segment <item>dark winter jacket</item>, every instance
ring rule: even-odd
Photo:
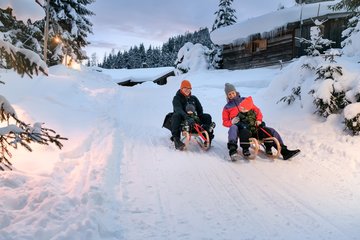
[[[187,114],[185,110],[187,105],[187,104],[191,104],[195,106],[195,109],[198,116],[201,116],[203,113],[203,109],[201,104],[197,97],[193,95],[186,96],[181,93],[181,90],[178,90],[172,101],[174,114],[175,113],[180,113],[185,119],[187,116]]]

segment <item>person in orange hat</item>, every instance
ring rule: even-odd
[[[195,124],[195,118],[191,117],[194,113],[198,118],[199,122],[208,133],[210,138],[210,145],[213,138],[214,138],[213,129],[215,125],[212,121],[211,115],[203,112],[203,108],[200,102],[196,96],[191,93],[192,88],[191,84],[189,80],[184,80],[181,82],[180,89],[176,93],[174,97],[172,102],[173,108],[173,113],[171,119],[171,125],[170,129],[172,134],[172,139],[175,145],[175,148],[179,150],[183,150],[185,146],[183,142],[180,139],[181,130],[181,126],[182,122],[187,121],[190,127]],[[188,114],[190,108],[191,110],[191,114]]]
[[[296,155],[301,151],[299,149],[293,150],[288,150],[281,137],[275,129],[268,127],[266,127],[263,121],[263,116],[261,110],[254,104],[251,96],[245,98],[240,96],[233,85],[229,83],[225,83],[225,92],[227,99],[227,104],[223,107],[222,115],[223,125],[229,128],[228,135],[228,142],[227,146],[229,150],[229,154],[232,159],[237,156],[238,138],[240,138],[240,145],[242,148],[242,152],[245,157],[251,156],[249,149],[250,145],[249,140],[250,137],[254,137],[260,139],[266,138],[269,134],[277,139],[281,146],[281,154],[284,160],[287,160]],[[267,155],[272,155],[272,151],[273,143],[265,143],[265,150]]]

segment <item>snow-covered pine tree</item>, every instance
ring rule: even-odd
[[[337,65],[334,59],[334,56],[328,59],[332,59],[332,62],[328,62],[326,61],[318,67],[316,72],[317,76],[313,89],[309,92],[314,98],[314,103],[316,107],[316,113],[323,117],[327,117],[331,114],[336,113],[343,109],[350,103],[346,97],[346,92],[348,91],[342,83],[340,77],[343,75],[341,66]]]
[[[359,10],[358,8],[360,7],[360,0],[342,0],[336,4],[332,7],[331,8],[335,10],[346,9],[350,11],[354,11],[355,12]]]
[[[0,122],[2,123],[2,127],[0,127],[0,170],[12,169],[12,165],[10,161],[11,155],[10,147],[17,149],[18,145],[23,147],[30,151],[32,150],[29,144],[34,143],[49,145],[50,143],[54,144],[61,149],[63,145],[62,145],[61,141],[66,139],[57,134],[54,130],[42,127],[42,123],[35,123],[32,127],[19,119],[14,109],[4,96],[0,95]],[[22,76],[25,74],[31,76],[40,72],[47,74],[47,67],[46,65],[37,54],[27,49],[17,48],[9,42],[4,40],[4,36],[2,32],[0,32],[0,52],[11,62],[10,66]]]
[[[349,55],[354,55],[358,50],[359,52],[359,46],[358,41],[359,43],[360,20],[360,0],[342,0],[330,8],[334,10],[346,9],[347,10],[353,12],[353,17],[349,20],[348,24],[348,28],[346,29],[342,32],[342,36],[344,39],[341,44],[343,48],[350,45],[355,44],[357,44],[357,49],[355,46],[355,49],[350,48],[348,51],[346,49],[344,52]],[[357,37],[354,36],[357,35]]]
[[[217,45],[212,44],[210,49],[209,52],[209,59],[212,66],[216,69],[221,69],[222,67],[223,62],[222,55],[222,47],[221,47]]]
[[[311,27],[310,30],[310,40],[302,38],[300,41],[304,42],[309,45],[307,49],[305,50],[309,56],[320,56],[320,51],[325,47],[329,47],[335,42],[328,39],[323,38],[323,36],[321,32],[321,27],[326,20],[322,21],[315,19],[314,22],[315,26]]]
[[[0,9],[0,31],[2,34],[4,40],[11,43],[15,46],[19,48],[24,48],[29,49],[38,53],[40,53],[42,48],[40,44],[37,39],[41,39],[42,34],[39,29],[33,26],[29,20],[26,26],[22,21],[18,21],[13,14],[13,10],[10,8],[6,9]],[[13,61],[10,59],[5,59],[7,56],[0,54],[4,61],[2,62],[3,67],[11,68]]]
[[[88,58],[82,48],[90,44],[87,40],[88,34],[92,33],[92,24],[88,18],[90,16],[94,15],[94,13],[87,9],[87,5],[92,3],[96,0],[50,0],[49,15],[50,22],[49,27],[49,65],[54,65],[60,63],[66,55],[70,56],[73,60],[82,60]],[[44,30],[45,18],[39,22],[35,23]],[[55,37],[60,38],[61,42],[54,42]],[[45,10],[46,6],[45,4],[44,9]]]
[[[359,135],[360,133],[360,102],[356,102],[356,103],[349,104],[349,105],[345,107],[344,112],[344,117],[345,129],[349,130],[354,135]]]
[[[352,35],[359,34],[360,30],[360,14],[357,15],[349,19],[348,28],[346,29],[342,32],[342,37],[345,39],[341,42],[341,46],[344,47],[352,44],[353,41],[352,36]]]
[[[233,0],[220,0],[219,6],[219,10],[215,12],[216,17],[214,23],[212,27],[212,31],[219,28],[226,26],[232,25],[237,22],[236,21],[237,18],[235,14],[236,10],[232,8],[232,6]],[[210,48],[210,59],[211,63],[214,68],[221,68],[222,66],[222,47],[212,44]]]
[[[218,28],[231,25],[235,23],[237,18],[235,14],[237,12],[232,7],[233,0],[220,0],[219,6],[219,10],[215,12],[216,17],[214,23],[212,27],[212,31],[213,31]]]

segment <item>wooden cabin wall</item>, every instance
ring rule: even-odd
[[[250,46],[235,46],[235,47],[228,45],[224,46],[223,53],[223,68],[228,69],[241,69],[254,68],[280,64],[280,61],[290,61],[293,57],[293,50],[294,46],[293,39],[293,32],[289,32],[281,36],[267,40],[266,49],[252,52]]]
[[[315,25],[311,20],[307,20],[301,27],[299,22],[289,25],[287,29],[283,31],[276,37],[265,39],[261,39],[260,36],[255,36],[256,39],[249,43],[242,46],[226,45],[223,46],[223,69],[242,69],[262,67],[280,64],[280,61],[284,62],[289,61],[296,57],[306,55],[305,51],[308,46],[304,43],[300,44],[296,38],[301,36],[306,39],[310,39],[310,27]],[[324,28],[323,37],[337,42],[330,47],[334,48],[340,48],[342,39],[341,34],[343,30],[347,27],[347,18],[335,18],[329,19],[324,23]],[[266,49],[255,51],[253,46],[254,42],[260,43],[263,40],[267,40]]]

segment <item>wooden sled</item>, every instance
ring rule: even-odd
[[[181,140],[185,145],[185,149],[187,149],[190,143],[190,142],[194,141],[205,151],[209,149],[211,145],[210,142],[210,140],[208,132],[202,128],[200,124],[195,123],[194,127],[191,129],[187,126],[184,127],[182,132],[181,135]]]
[[[261,146],[263,153],[268,157],[272,159],[275,159],[279,157],[281,151],[281,147],[279,141],[274,137],[270,137],[259,140],[255,138],[251,138],[249,139],[250,147],[250,151],[251,155],[247,157],[244,156],[241,151],[239,151],[239,155],[240,155],[245,159],[254,160],[257,156],[259,152]],[[274,155],[267,155],[265,152],[265,143],[269,142],[273,143],[273,149],[275,148],[275,154],[273,150],[273,154]]]

